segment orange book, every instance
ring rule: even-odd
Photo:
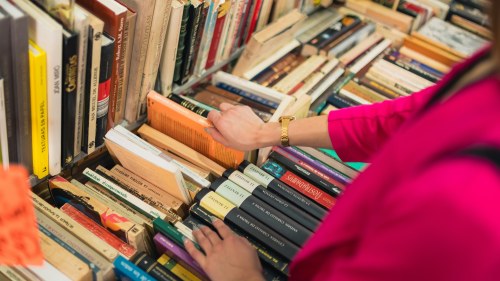
[[[245,159],[245,153],[225,146],[215,141],[204,129],[213,126],[207,119],[191,111],[153,91],[148,94],[147,100],[148,110],[148,124],[153,128],[165,134],[190,147],[226,168],[235,168]]]
[[[451,67],[463,59],[455,55],[428,43],[419,39],[415,37],[407,37],[404,42],[404,46],[418,52],[447,66]]]

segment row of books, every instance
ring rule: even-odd
[[[73,1],[1,0],[0,29],[3,40],[0,47],[2,66],[0,74],[2,101],[0,118],[2,163],[6,166],[10,163],[20,163],[41,180],[49,175],[56,175],[73,163],[82,152],[90,154],[103,144],[104,135],[110,129],[125,120],[130,124],[142,119],[146,114],[146,95],[159,80],[161,92],[167,96],[172,90],[173,84],[182,84],[212,67],[228,60],[253,34],[291,9],[310,6],[312,1],[261,1],[235,0],[149,0],[145,1],[131,0],[83,0]]]

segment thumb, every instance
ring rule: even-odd
[[[219,111],[215,110],[211,110],[208,115],[207,118],[207,120],[211,122],[216,128],[219,122],[222,117],[221,113]]]

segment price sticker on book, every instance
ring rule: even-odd
[[[25,169],[21,167],[12,166],[7,170],[0,169],[0,265],[6,265],[10,266],[17,265],[41,265],[44,260],[40,245],[33,203],[31,199],[27,173]]]

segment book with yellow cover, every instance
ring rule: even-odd
[[[205,118],[189,110],[169,99],[153,91],[148,94],[148,124],[153,128],[169,136],[201,153],[226,168],[236,168],[243,160],[245,156],[245,152],[229,148],[215,141],[204,129],[213,125]]]
[[[32,130],[33,169],[36,176],[41,179],[48,175],[48,143],[47,94],[46,53],[40,47],[30,40],[29,43],[30,87],[31,110]]]

